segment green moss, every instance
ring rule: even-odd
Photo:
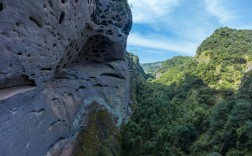
[[[115,124],[114,123],[109,113],[103,110],[102,111],[94,112],[90,113],[88,122],[87,127],[82,130],[79,135],[77,139],[76,147],[73,155],[78,156],[110,156],[119,155],[120,151],[120,146],[119,142],[120,138],[119,131]]]

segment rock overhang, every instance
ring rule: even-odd
[[[0,82],[3,83],[12,79],[17,79],[22,75],[29,77],[29,79],[34,80],[37,85],[53,78],[55,72],[64,66],[73,62],[79,59],[79,55],[83,55],[83,51],[86,51],[89,59],[98,62],[109,60],[120,60],[124,59],[127,36],[131,28],[132,20],[131,14],[126,3],[121,0],[109,0],[105,1],[93,0],[63,0],[36,1],[30,0],[25,1],[13,0],[0,0],[2,8],[0,15],[0,26],[1,40],[0,45],[1,55],[0,60],[1,64],[0,69]],[[100,42],[105,41],[105,45],[98,44],[97,46],[106,46],[98,52],[96,50],[87,52],[86,46],[92,47],[86,43],[97,37],[100,39]],[[112,52],[106,52],[106,47],[110,46]],[[103,51],[109,56],[104,56]]]

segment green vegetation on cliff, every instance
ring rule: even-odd
[[[215,31],[214,34],[209,37],[204,41],[202,43],[197,50],[196,59],[199,64],[197,73],[210,85],[216,88],[230,88],[237,89],[239,85],[245,71],[252,67],[252,31],[246,30],[238,30],[227,28],[220,28]]]
[[[241,80],[245,72],[252,69],[252,31],[246,30],[238,30],[227,28],[220,28],[215,31],[213,35],[212,35],[202,42],[202,43],[198,48],[195,58],[178,56],[170,60],[165,61],[162,65],[157,71],[163,75],[158,81],[167,84],[172,83],[171,78],[175,81],[179,81],[178,79],[183,78],[186,73],[199,77],[212,88],[221,89],[230,89],[237,90],[239,86]]]
[[[221,28],[200,44],[195,58],[189,57],[176,57],[170,60],[165,61],[157,71],[161,74],[160,78],[143,83],[137,87],[137,102],[134,107],[134,112],[130,120],[122,129],[122,145],[123,153],[128,156],[143,155],[162,155],[167,156],[172,155],[176,156],[183,155],[197,155],[201,156],[210,155],[222,155],[235,156],[252,155],[252,71],[248,71],[252,68],[252,31],[246,30],[237,30],[226,28]]]

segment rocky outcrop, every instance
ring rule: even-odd
[[[133,53],[128,52],[126,56],[128,60],[129,77],[130,87],[130,92],[129,97],[130,95],[130,100],[129,105],[130,103],[130,109],[131,107],[132,106],[137,105],[137,96],[136,98],[137,92],[137,88],[138,84],[145,82],[148,77],[147,73],[146,75],[143,69],[140,65],[138,56],[133,54]],[[129,109],[129,113],[131,114],[134,110],[133,110]]]
[[[132,21],[131,14],[126,1],[122,0],[52,0],[44,1],[40,0],[36,1],[32,0],[21,1],[17,0],[0,0],[0,103],[0,155],[6,156],[21,155],[59,155],[59,151],[64,151],[64,155],[70,155],[73,149],[72,144],[82,128],[86,126],[90,114],[93,110],[93,103],[99,104],[99,109],[104,110],[110,114],[115,124],[119,125],[127,119],[129,111],[128,105],[129,99],[129,79],[128,62],[125,58],[125,51],[127,36],[131,28]]]

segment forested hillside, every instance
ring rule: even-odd
[[[164,62],[158,70],[162,75],[159,79],[149,80],[137,87],[137,101],[134,106],[134,112],[129,123],[123,126],[122,131],[122,145],[125,155],[162,155],[167,156],[172,155],[176,156],[185,155],[203,156],[208,155],[215,156],[222,155],[235,156],[252,155],[252,71],[250,71],[252,67],[252,31],[248,30],[238,30],[227,28],[221,28],[217,30],[199,46],[195,57],[184,57],[180,56]]]
[[[222,28],[216,30],[213,35],[212,35],[204,41],[202,43],[199,47],[196,54],[196,60],[199,65],[197,72],[210,86],[217,88],[231,88],[236,89],[239,85],[245,71],[252,69],[252,31],[246,30],[238,30],[227,28]]]

